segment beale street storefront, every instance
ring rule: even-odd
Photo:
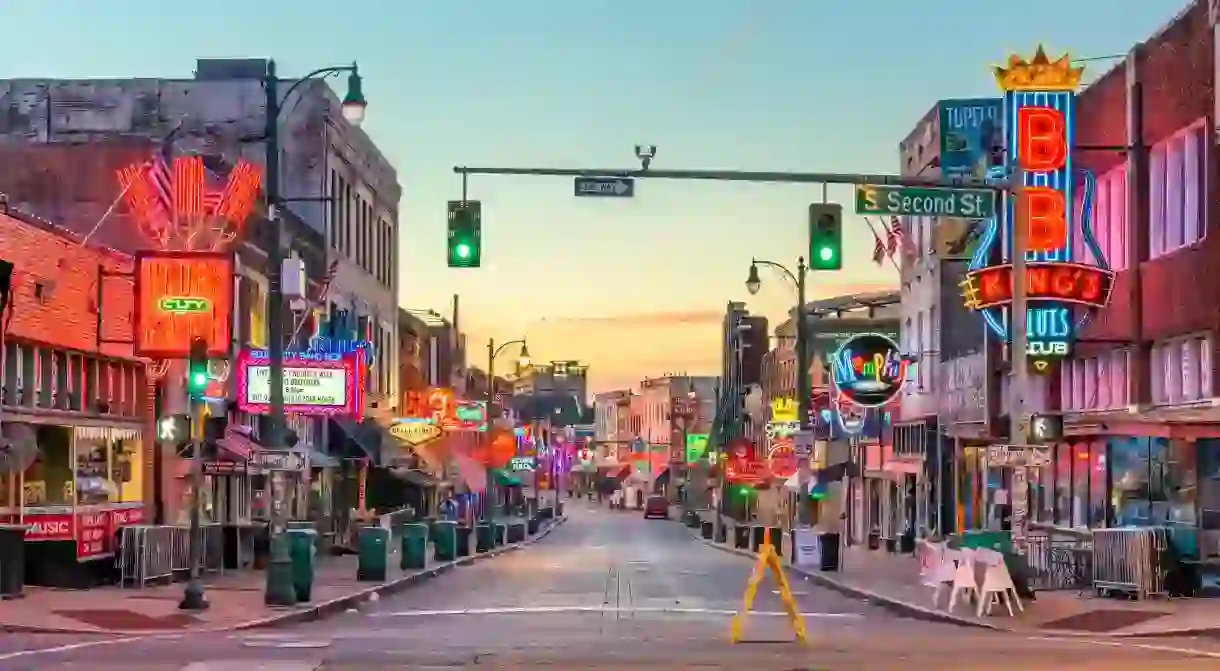
[[[84,587],[105,579],[112,571],[117,529],[145,521],[146,479],[152,454],[144,448],[145,427],[150,418],[150,396],[143,363],[131,357],[131,345],[112,342],[130,336],[121,328],[102,327],[100,313],[123,313],[131,304],[130,260],[117,254],[81,247],[44,223],[12,213],[0,216],[0,257],[15,265],[9,294],[10,322],[0,341],[0,426],[12,446],[0,461],[0,519],[7,523],[28,525],[24,546],[26,583],[64,587]]]

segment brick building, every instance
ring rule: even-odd
[[[1096,239],[1118,276],[1111,304],[1079,333],[1075,356],[1064,362],[1050,392],[1065,415],[1067,442],[1056,447],[1051,468],[1042,469],[1030,503],[1034,519],[1066,526],[1177,525],[1200,530],[1200,546],[1220,553],[1220,480],[1220,420],[1216,368],[1220,329],[1220,285],[1210,279],[1220,262],[1220,182],[1214,133],[1216,109],[1215,12],[1202,0],[1191,5],[1078,95],[1075,161],[1097,175],[1097,193],[1093,210]],[[1082,248],[1074,250],[1075,258],[1089,260],[1092,256]]]
[[[6,453],[0,473],[0,516],[15,521],[20,514],[31,527],[26,538],[45,542],[28,544],[27,583],[72,586],[87,581],[80,566],[112,556],[115,529],[148,518],[159,487],[154,469],[152,388],[144,363],[132,355],[132,315],[134,300],[131,257],[116,251],[82,246],[78,239],[47,221],[0,205],[0,258],[13,266],[0,344],[0,416],[5,436],[17,444]]]

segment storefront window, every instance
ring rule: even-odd
[[[133,430],[96,427],[80,427],[75,430],[75,459],[76,469],[75,480],[78,505],[91,505],[122,502],[138,502],[142,500],[142,465],[140,457],[139,434]]]
[[[34,461],[24,472],[23,504],[30,506],[72,505],[74,493],[71,439],[71,430],[65,427],[49,425],[39,425],[34,428],[38,450]]]
[[[1152,523],[1150,499],[1151,500],[1149,469],[1149,438],[1125,437],[1109,439],[1109,452],[1111,476],[1110,498],[1114,510],[1116,526],[1146,526]]]
[[[1196,518],[1197,473],[1194,444],[1188,441],[1156,439],[1150,452],[1150,467],[1153,484],[1152,491],[1158,498],[1154,498],[1151,505],[1154,523],[1194,527]]]
[[[1105,442],[1095,442],[1090,447],[1091,451],[1088,463],[1089,475],[1089,526],[1093,528],[1104,527],[1107,523],[1107,467],[1106,446]]]
[[[1061,445],[1056,449],[1055,466],[1055,502],[1054,506],[1055,514],[1055,523],[1059,525],[1068,526],[1072,525],[1071,512],[1072,478],[1071,462],[1073,447],[1069,445]]]

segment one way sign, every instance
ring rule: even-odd
[[[630,198],[634,196],[634,179],[628,178],[586,177],[577,177],[574,181],[574,195],[578,197],[609,197]]]

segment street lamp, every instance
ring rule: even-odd
[[[797,272],[794,273],[782,264],[766,260],[752,259],[746,284],[747,290],[754,296],[762,288],[758,270],[759,265],[769,266],[778,269],[784,273],[796,284],[798,293],[797,305],[795,309],[797,350],[797,387],[800,428],[802,432],[811,430],[810,412],[812,401],[812,391],[809,373],[808,340],[805,308],[806,298],[806,281],[808,270],[804,257],[798,257]]]
[[[488,358],[487,363],[487,404],[489,421],[488,425],[488,435],[491,428],[490,412],[494,399],[495,360],[508,346],[520,344],[521,348],[518,358],[518,364],[522,367],[529,365],[530,357],[525,337],[502,343],[497,347],[494,338],[490,338],[487,345]],[[483,509],[483,520],[489,519],[490,495],[493,491],[493,483],[490,477],[491,467],[489,463],[487,467],[487,483],[485,501]]]
[[[363,120],[367,104],[362,92],[362,82],[356,64],[319,68],[297,80],[282,80],[277,77],[275,60],[268,60],[263,85],[265,100],[265,192],[268,212],[265,233],[268,261],[266,271],[268,283],[268,299],[266,303],[266,320],[268,324],[269,410],[268,434],[263,443],[279,450],[284,447],[284,430],[285,426],[283,366],[284,350],[282,268],[283,259],[282,226],[279,216],[279,206],[284,203],[303,200],[318,200],[311,198],[283,198],[280,193],[280,163],[279,122],[283,103],[306,81],[349,72],[347,92],[341,106],[343,117],[356,126]],[[276,475],[274,471],[271,475],[272,501],[272,521],[270,531],[271,556],[266,576],[265,604],[269,606],[293,606],[296,602],[291,560],[284,531],[286,526],[282,482],[276,487]],[[279,85],[287,81],[293,82],[281,96]]]

